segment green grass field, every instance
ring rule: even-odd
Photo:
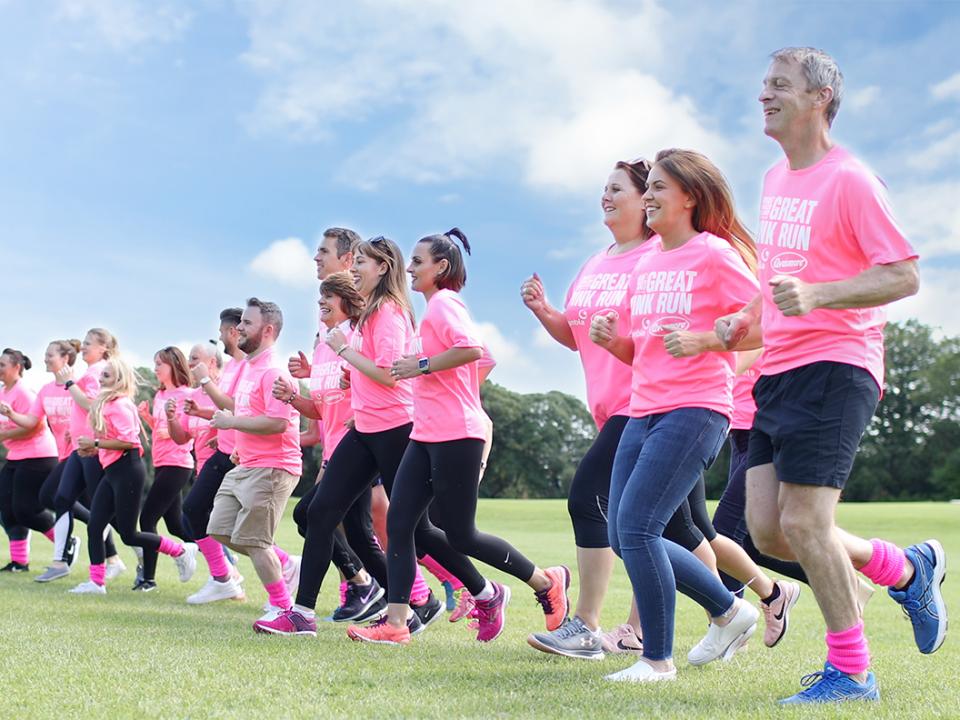
[[[113,582],[106,597],[68,595],[65,590],[85,578],[86,562],[78,563],[73,576],[45,586],[31,581],[51,558],[51,544],[34,535],[31,576],[0,576],[0,660],[5,691],[0,706],[8,718],[88,718],[529,717],[757,718],[807,716],[894,718],[960,717],[960,641],[951,637],[934,657],[916,652],[909,623],[881,590],[866,610],[867,630],[883,697],[882,703],[815,710],[781,710],[773,701],[796,690],[801,675],[818,669],[824,660],[823,627],[812,594],[805,590],[793,614],[789,635],[772,651],[757,636],[732,662],[695,669],[685,662],[686,651],[704,634],[704,613],[684,597],[678,602],[676,650],[678,682],[637,687],[604,681],[602,676],[632,663],[629,658],[606,658],[603,662],[579,661],[544,655],[526,646],[525,635],[542,627],[542,614],[524,585],[510,578],[513,595],[506,632],[493,644],[479,645],[465,623],[436,622],[407,648],[361,645],[348,641],[344,625],[321,624],[316,639],[257,636],[249,628],[266,596],[246,559],[241,559],[249,600],[192,607],[183,600],[204,582],[205,565],[188,585],[178,583],[172,561],[161,557],[157,592],[146,595],[131,593],[132,571]],[[481,501],[479,527],[505,536],[540,565],[567,563],[574,572],[573,599],[576,593],[573,538],[563,501]],[[960,557],[960,506],[941,504],[842,505],[841,524],[849,530],[906,544],[934,536],[942,541],[951,560]],[[605,628],[623,621],[628,608],[629,590],[624,571],[617,569],[603,615]],[[326,612],[336,605],[337,579],[329,574],[317,610]],[[293,553],[302,546],[288,517],[281,526],[280,542]],[[944,584],[948,606],[960,613],[960,584]],[[133,553],[124,547],[123,558],[133,568]]]

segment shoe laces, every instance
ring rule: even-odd
[[[561,639],[566,639],[582,633],[586,631],[589,632],[584,624],[578,617],[574,617],[563,623],[560,627],[553,631],[556,638]]]
[[[549,593],[553,586],[540,591],[535,591],[535,598],[537,603],[539,603],[543,610],[544,614],[548,615],[554,613],[553,603]]]

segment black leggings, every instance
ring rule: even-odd
[[[338,526],[335,532],[333,542],[332,562],[346,579],[354,577],[364,566],[360,559],[352,549],[342,529]],[[317,485],[313,485],[301,498],[295,507],[293,513],[293,517],[300,535],[306,539],[307,527],[307,511],[316,491]],[[376,578],[379,583],[385,582],[385,578]]]
[[[156,553],[162,540],[157,534],[137,531],[137,522],[146,475],[142,460],[137,450],[130,450],[123,453],[120,458],[105,469],[102,482],[98,486],[91,505],[88,528],[88,548],[91,565],[103,564],[105,560],[104,532],[108,524],[112,524],[119,532],[122,540],[127,546],[140,546],[145,554],[149,551]],[[144,577],[150,581],[154,575],[147,575],[145,570]]]
[[[73,451],[64,462],[59,483],[54,491],[52,505],[57,520],[64,516],[68,518],[68,537],[72,536],[74,531],[74,520],[76,519],[89,525],[89,509],[93,497],[103,477],[103,472],[98,456],[81,457],[77,451]],[[113,558],[117,553],[112,531],[107,536],[105,543],[107,556]]]
[[[758,565],[784,576],[808,583],[807,577],[799,563],[781,560],[764,555],[757,550],[748,533],[745,516],[746,501],[745,492],[745,484],[749,430],[731,430],[729,437],[731,453],[728,481],[713,518],[713,524],[717,531],[733,540],[742,546],[750,558]],[[727,588],[733,591],[742,590],[743,583],[721,572],[721,578]]]
[[[388,496],[412,428],[412,422],[404,425],[377,433],[362,433],[353,428],[344,436],[334,451],[307,511],[307,529],[300,574],[300,583],[296,603],[304,607],[314,608],[323,578],[331,561],[334,533],[350,508],[364,492],[368,491],[379,471]]]
[[[189,534],[183,524],[182,491],[189,481],[193,471],[192,468],[169,466],[155,467],[154,481],[143,504],[139,519],[141,532],[156,534],[158,521],[163,518],[168,532],[184,541],[190,541]],[[143,560],[143,575],[145,579],[154,579],[158,555],[156,551],[145,549]]]
[[[227,454],[217,450],[204,464],[200,470],[194,483],[183,502],[182,517],[182,525],[188,539],[194,541],[204,538],[207,534],[207,526],[216,495],[227,472],[235,467]]]
[[[467,555],[526,582],[532,577],[536,566],[502,538],[477,531],[475,523],[480,467],[484,441],[479,439],[460,439],[446,442],[430,443],[412,440],[405,451],[397,474],[387,518],[389,542],[388,555],[388,603],[407,603],[416,572],[416,550],[414,543],[460,580],[471,594],[476,595],[484,589],[486,582]],[[446,531],[436,528],[427,517],[427,510],[432,504]]]
[[[624,427],[629,417],[616,415],[609,418],[578,465],[569,490],[567,507],[573,526],[576,546],[582,548],[606,548],[610,546],[607,525],[607,510],[611,475],[614,457]]]
[[[55,457],[8,460],[0,471],[0,514],[8,525],[18,525],[44,533],[52,529],[55,519],[53,513],[44,508],[40,500],[40,490],[44,481],[58,463]]]

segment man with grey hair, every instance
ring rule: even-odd
[[[843,77],[832,57],[814,48],[785,48],[774,53],[760,94],[766,134],[778,142],[786,155],[765,176],[757,241],[762,294],[739,312],[717,320],[717,335],[730,350],[764,346],[761,375],[754,389],[757,410],[749,440],[747,467],[747,522],[756,546],[766,554],[801,562],[826,622],[827,663],[807,689],[780,702],[789,704],[879,699],[856,595],[856,570],[875,583],[889,587],[889,594],[910,614],[919,651],[930,654],[941,646],[946,632],[946,611],[940,590],[945,568],[944,548],[935,539],[903,549],[886,540],[856,538],[835,525],[835,511],[862,436],[875,410],[882,389],[884,305],[917,292],[919,284],[917,256],[892,216],[883,185],[869,169],[831,139],[830,129],[842,99]]]

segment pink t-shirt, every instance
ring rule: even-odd
[[[63,460],[70,455],[72,447],[68,439],[69,434],[71,411],[74,404],[69,391],[63,386],[53,381],[43,386],[38,393],[30,414],[46,421],[55,438],[59,460]]]
[[[38,428],[29,435],[24,437],[4,441],[8,460],[17,460],[39,458],[57,457],[57,446],[53,435],[47,425],[41,422]],[[8,403],[15,412],[23,414],[31,414],[37,396],[24,386],[22,381],[18,380],[9,390],[0,382],[0,402]],[[21,427],[8,418],[0,414],[0,431],[19,429]]]
[[[653,243],[649,240],[639,246],[619,255],[608,255],[610,247],[598,253],[584,264],[567,292],[564,314],[571,329],[584,370],[588,405],[599,430],[612,415],[628,415],[632,369],[589,339],[589,331],[592,318],[599,313],[606,314],[613,311],[620,319],[618,330],[626,336],[630,311],[630,279],[639,257],[650,249]]]
[[[192,415],[186,416],[187,430],[193,439],[193,449],[198,472],[220,446],[210,447],[210,442],[217,439],[218,431],[210,427],[210,420]],[[200,388],[194,388],[191,395],[197,405],[202,408],[216,410],[216,406],[212,399]]]
[[[631,332],[634,342],[634,351],[630,413],[631,417],[641,417],[687,407],[706,408],[732,418],[732,391],[734,375],[734,353],[706,352],[694,357],[674,358],[665,350],[663,337],[674,329],[712,333],[716,317],[739,310],[757,294],[757,281],[739,255],[725,240],[704,232],[674,250],[664,251],[660,239],[650,240],[655,244],[639,258],[634,275],[634,293],[631,299]]]
[[[756,404],[753,395],[753,389],[760,375],[762,359],[758,359],[753,365],[735,378],[733,393],[734,412],[730,427],[731,430],[748,430],[752,428],[756,408]]]
[[[485,416],[480,403],[478,360],[450,369],[414,377],[414,423],[410,438],[418,441],[435,443],[468,438],[485,440],[486,434]],[[421,356],[432,357],[452,348],[482,348],[483,344],[465,304],[457,292],[447,289],[436,291],[428,302],[415,343]]]
[[[180,446],[171,438],[164,408],[167,400],[173,399],[176,404],[176,416],[180,425],[184,430],[188,430],[188,417],[183,411],[183,401],[193,395],[193,389],[187,386],[182,386],[171,389],[160,389],[154,396],[152,412],[153,420],[152,443],[152,458],[154,467],[168,466],[190,468],[194,468],[194,460],[191,452],[193,445],[193,439]]]
[[[241,369],[236,389],[234,414],[238,417],[268,417],[286,420],[286,429],[280,434],[259,435],[236,431],[236,449],[242,466],[280,469],[295,475],[302,474],[302,458],[299,437],[299,415],[293,406],[275,398],[272,392],[273,385],[277,377],[283,377],[288,383],[296,384],[285,368],[279,364],[273,347],[264,350],[254,357],[246,359]]]
[[[400,379],[392,389],[379,384],[351,366],[352,403],[357,431],[365,433],[375,433],[398,427],[413,421],[413,395],[411,381]],[[390,368],[395,361],[410,351],[414,334],[413,324],[408,314],[394,303],[387,302],[374,312],[352,336],[351,343],[353,348],[371,360],[380,368]]]
[[[91,402],[96,398],[100,388],[100,376],[103,368],[106,364],[106,360],[101,360],[89,366],[83,375],[75,381],[75,384]],[[77,450],[77,439],[82,436],[89,436],[91,431],[88,419],[88,411],[80,407],[77,403],[73,402],[71,408],[70,424],[71,450]]]
[[[140,436],[141,427],[136,406],[130,398],[122,397],[106,403],[103,408],[105,432],[96,434],[97,439],[112,439],[130,443],[134,445],[141,457],[143,452]],[[101,448],[98,452],[99,460],[102,467],[106,468],[118,460],[125,451],[105,449]],[[84,434],[90,433],[89,428]]]
[[[833,361],[865,368],[883,388],[883,329],[887,317],[883,307],[855,309],[817,309],[804,316],[790,317],[783,315],[772,302],[771,277],[785,274],[809,283],[837,281],[852,277],[873,266],[912,259],[918,257],[894,219],[883,186],[873,173],[846,150],[836,145],[816,165],[797,171],[790,170],[786,158],[765,175],[762,198],[760,230],[757,239],[762,298],[762,326],[765,350],[764,375],[776,374],[819,361]]]
[[[311,399],[321,416],[320,427],[322,435],[323,459],[327,461],[347,431],[346,422],[353,414],[351,403],[351,392],[349,388],[344,390],[339,387],[344,363],[326,343],[321,341],[315,347],[312,361],[311,374],[308,383]],[[345,332],[349,341],[352,331],[347,328]]]
[[[236,387],[240,371],[244,361],[229,358],[224,365],[218,384],[219,389],[231,398],[235,398]],[[228,455],[232,453],[236,445],[236,430],[217,430],[217,438],[218,450]]]

